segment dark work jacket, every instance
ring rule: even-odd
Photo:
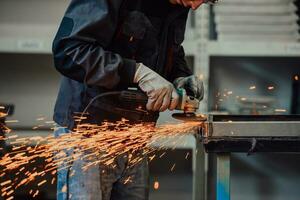
[[[72,0],[63,18],[53,43],[53,52],[55,67],[63,76],[54,112],[54,119],[59,125],[73,128],[75,119],[86,107],[96,95],[110,91],[118,91],[137,86],[132,83],[136,69],[136,63],[140,62],[149,67],[171,82],[178,77],[187,76],[192,74],[184,59],[185,54],[181,44],[183,42],[187,16],[189,9],[179,6],[172,5],[166,0]],[[123,107],[113,99],[104,99],[91,107],[88,111],[89,122],[97,123],[106,119],[116,120],[122,117],[132,119],[126,112],[114,112],[114,107]],[[153,6],[148,4],[153,1]]]

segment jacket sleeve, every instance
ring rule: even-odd
[[[186,77],[192,75],[193,73],[189,66],[188,65],[185,59],[185,55],[184,48],[181,46],[180,46],[178,51],[173,55],[173,64],[171,74],[171,82],[173,82],[176,78],[181,77]]]
[[[111,89],[120,84],[130,85],[132,83],[136,68],[136,64],[134,60],[122,58],[120,55],[106,50],[116,31],[118,24],[119,11],[124,0],[72,0],[68,8],[62,21],[53,43],[53,49],[54,63],[57,70],[65,76],[77,81],[82,82],[91,86],[98,86]]]

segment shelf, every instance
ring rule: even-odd
[[[51,47],[53,39],[66,8],[70,0],[28,0],[24,1],[14,0],[0,0],[0,52],[7,53],[51,53]]]
[[[208,55],[213,56],[262,56],[262,57],[266,56],[270,56],[289,57],[300,56],[300,43],[294,43],[272,42],[248,42],[250,41],[244,42],[226,42],[210,41],[207,45],[207,51]]]
[[[0,52],[5,53],[39,53],[52,54],[52,49],[51,51],[52,45],[53,37],[46,37],[48,38],[42,37],[29,38],[13,37],[1,37],[0,35]],[[192,40],[187,40],[183,45],[185,49],[186,55],[194,55],[197,50],[197,42],[191,41]]]
[[[272,56],[289,57],[300,56],[300,43],[290,43],[268,42],[216,42],[205,42],[207,47],[206,55],[213,56]],[[8,38],[0,37],[0,52],[15,53],[40,53],[51,54],[52,38]],[[199,40],[188,40],[183,43],[186,55],[195,55],[195,52],[199,52],[198,51]]]
[[[194,55],[201,50],[200,45],[207,50],[202,49],[202,52],[209,56],[255,56],[262,57],[266,56],[287,57],[291,57],[300,56],[300,43],[294,42],[289,42],[291,43],[285,42],[230,42],[208,41],[200,41],[199,39],[191,40],[187,39],[183,44],[185,51],[186,55]]]
[[[52,38],[12,38],[0,37],[0,52],[5,53],[26,53],[51,54]]]

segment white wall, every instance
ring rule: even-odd
[[[35,120],[40,116],[45,116],[48,121],[52,119],[53,108],[58,90],[60,75],[54,69],[51,55],[21,54],[0,54],[0,102],[3,103],[15,104],[15,114],[10,118],[19,120],[19,123],[8,124],[13,127],[31,128],[35,126],[42,123]]]

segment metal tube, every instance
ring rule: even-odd
[[[219,153],[221,154],[217,154],[217,182],[216,184],[217,200],[230,200],[230,153]]]

